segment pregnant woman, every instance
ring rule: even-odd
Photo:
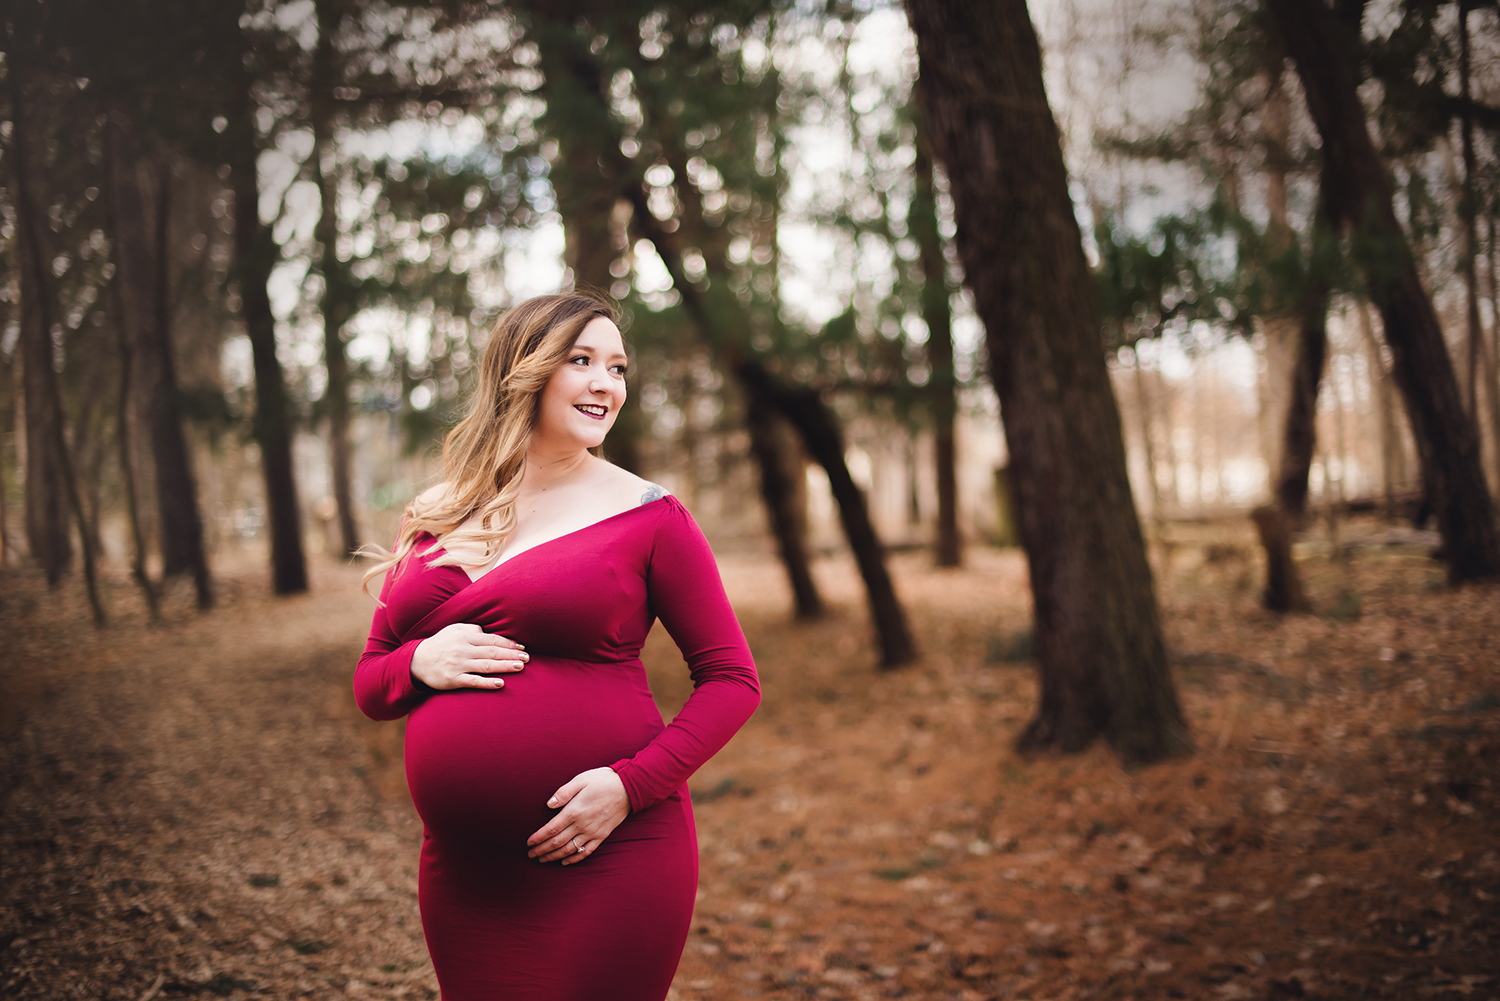
[[[686,780],[737,731],[759,703],[759,686],[748,646],[725,596],[710,547],[686,509],[663,489],[606,462],[596,454],[626,398],[626,352],[610,306],[580,295],[529,299],[501,316],[486,346],[478,390],[467,415],[444,442],[446,481],[411,502],[395,548],[365,579],[386,572],[380,602],[353,684],[361,710],[380,721],[409,715],[404,746],[408,784],[425,828],[418,893],[424,930],[444,1001],[661,1001],[668,992],[688,931],[697,883],[697,850]],[[673,721],[663,727],[638,652],[658,617],[676,641],[690,669],[695,691]]]

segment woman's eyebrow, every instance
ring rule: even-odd
[[[592,355],[597,353],[596,349],[587,345],[575,345],[574,350],[582,351]],[[617,352],[609,356],[611,361],[618,360],[628,360],[628,356],[625,353]]]

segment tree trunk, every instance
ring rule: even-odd
[[[337,65],[333,42],[342,16],[339,0],[318,0],[316,7],[319,34],[313,62],[312,101],[314,141],[313,162],[322,205],[314,236],[321,246],[320,267],[324,285],[320,308],[323,321],[325,364],[327,380],[324,402],[328,420],[330,470],[342,550],[350,558],[360,549],[352,492],[348,363],[342,331],[354,309],[357,290],[347,267],[338,257],[336,149],[333,128],[336,107],[333,98]]]
[[[741,382],[787,418],[799,432],[810,455],[825,469],[840,515],[841,523],[865,584],[873,622],[880,641],[882,667],[895,668],[916,659],[916,650],[904,612],[886,568],[883,548],[869,516],[865,497],[854,482],[846,464],[843,436],[836,417],[815,389],[782,386],[769,371],[755,361],[741,359],[734,368]]]
[[[110,110],[106,125],[110,211],[113,229],[117,288],[122,308],[119,319],[134,368],[129,385],[135,398],[130,408],[139,414],[151,447],[160,527],[159,533],[164,577],[191,571],[196,584],[199,608],[211,608],[213,601],[191,459],[183,431],[170,332],[168,219],[171,175],[163,164],[156,189],[155,241],[148,236],[147,211],[139,174],[148,162],[130,116],[117,107]]]
[[[1367,303],[1364,299],[1358,299],[1355,305],[1360,331],[1365,344],[1375,391],[1375,404],[1378,409],[1384,514],[1387,519],[1395,518],[1395,484],[1398,478],[1400,440],[1395,424],[1389,383],[1390,377],[1385,368],[1378,341],[1375,337]]]
[[[281,366],[276,354],[276,338],[267,285],[279,253],[270,231],[260,222],[257,170],[258,147],[254,122],[255,103],[249,70],[235,66],[237,88],[226,131],[234,197],[236,257],[233,274],[238,283],[242,314],[252,351],[256,402],[254,427],[265,484],[274,593],[281,595],[305,592],[308,585],[292,456],[292,428]],[[240,64],[253,47],[241,28],[241,49],[234,59]]]
[[[1267,555],[1267,581],[1263,596],[1264,607],[1277,612],[1306,612],[1311,610],[1291,550],[1294,522],[1284,509],[1276,505],[1264,505],[1253,509],[1251,517]]]
[[[1457,5],[1458,31],[1460,43],[1459,64],[1461,111],[1461,132],[1464,175],[1459,207],[1459,215],[1463,225],[1464,242],[1461,263],[1466,293],[1467,344],[1466,403],[1471,420],[1478,423],[1478,378],[1481,365],[1481,326],[1479,314],[1476,263],[1479,245],[1476,218],[1477,203],[1474,180],[1476,169],[1471,108],[1470,38],[1468,28],[1468,0],[1461,0]]]
[[[56,586],[71,564],[72,548],[67,525],[68,509],[64,484],[63,455],[52,446],[62,435],[58,422],[61,410],[55,378],[51,312],[46,277],[47,256],[32,178],[40,165],[32,148],[30,104],[22,78],[22,69],[12,61],[7,64],[12,114],[11,160],[14,205],[17,217],[16,251],[20,274],[20,339],[25,435],[25,524],[29,553],[42,566],[49,586]],[[14,46],[7,46],[8,55],[15,52]]]
[[[1280,452],[1280,461],[1274,493],[1275,503],[1251,512],[1267,556],[1267,582],[1262,596],[1266,608],[1279,612],[1311,610],[1291,551],[1292,535],[1305,518],[1309,473],[1316,445],[1317,399],[1327,351],[1326,320],[1329,290],[1328,281],[1312,276],[1296,341],[1296,350]]]
[[[788,440],[784,422],[753,384],[742,383],[745,389],[748,431],[760,474],[761,490],[774,537],[793,592],[796,618],[806,620],[823,616],[824,606],[810,572],[806,543],[805,492],[801,459],[794,454],[796,446]]]
[[[111,284],[114,294],[115,324],[120,355],[117,409],[117,434],[118,458],[126,507],[127,523],[131,538],[131,572],[146,602],[150,622],[156,623],[161,619],[157,593],[146,569],[147,546],[141,523],[135,478],[130,413],[131,390],[132,352],[122,317],[125,309],[120,292],[119,271]]]
[[[1487,219],[1488,252],[1486,256],[1489,297],[1492,304],[1492,315],[1489,338],[1485,354],[1485,383],[1491,432],[1491,453],[1493,461],[1492,469],[1496,489],[1500,491],[1500,271],[1497,267],[1496,223],[1494,206],[1492,202],[1486,215]]]
[[[649,211],[639,187],[629,190],[636,218],[660,256],[683,299],[684,308],[725,367],[732,371],[749,392],[760,396],[796,428],[809,455],[823,467],[828,476],[845,535],[863,579],[880,650],[880,665],[891,669],[916,660],[917,653],[908,622],[885,565],[884,549],[870,519],[865,497],[853,481],[845,459],[843,437],[837,418],[815,389],[785,387],[757,361],[741,356],[739,345],[746,339],[733,329],[740,312],[736,299],[722,295],[712,302],[687,280],[680,253]],[[714,288],[725,289],[724,282]]]
[[[1044,93],[1040,47],[1023,0],[908,0],[907,7],[917,39],[921,84],[918,90],[935,153],[946,166],[958,219],[957,243],[979,316],[985,324],[991,376],[999,395],[1016,490],[1021,539],[1028,556],[1035,607],[1036,650],[1041,679],[1041,706],[1020,739],[1022,748],[1079,751],[1101,734],[1128,760],[1152,760],[1187,749],[1190,742],[1168,667],[1149,565],[1128,479],[1122,431],[1105,363],[1097,306],[1068,189],[1058,132]]]
[[[1294,527],[1303,518],[1306,508],[1309,472],[1316,443],[1317,401],[1327,353],[1327,317],[1334,271],[1338,263],[1338,244],[1327,191],[1328,177],[1326,172],[1320,175],[1320,192],[1313,218],[1306,286],[1303,291],[1285,420],[1282,426],[1282,436],[1275,499]]]
[[[637,222],[666,265],[686,311],[721,367],[745,381],[738,356],[739,346],[749,341],[743,330],[744,311],[719,274],[706,294],[688,280],[672,233],[650,213],[636,171],[619,150],[619,124],[613,119],[598,69],[572,18],[559,9],[548,11],[552,19],[536,17],[532,34],[539,47],[549,111],[542,124],[560,142],[562,159],[573,168],[554,172],[554,183],[565,220],[593,208],[595,220],[612,211],[617,198],[625,197]],[[798,428],[810,454],[828,471],[845,530],[861,571],[872,610],[883,666],[892,667],[914,660],[916,653],[903,611],[884,566],[884,552],[870,522],[863,496],[854,485],[844,462],[837,419],[814,393],[816,405],[793,407],[785,394],[767,394],[765,399]],[[608,209],[602,199],[595,205],[590,189],[599,184],[608,188]],[[766,378],[766,388],[780,388],[765,370],[750,366]],[[710,247],[703,247],[706,257],[717,256]],[[825,447],[831,439],[838,446],[836,452]],[[580,252],[586,247],[581,239],[574,244]],[[789,566],[789,574],[803,572]]]
[[[9,532],[9,510],[6,471],[7,458],[3,443],[10,438],[14,428],[14,393],[7,393],[3,420],[0,424],[0,569],[9,566],[13,563],[14,546]],[[14,375],[7,363],[3,373],[7,388],[14,387]],[[5,326],[5,318],[0,316],[0,330]]]
[[[1431,501],[1438,518],[1450,583],[1495,575],[1500,569],[1500,540],[1479,456],[1479,439],[1473,415],[1465,412],[1451,361],[1435,312],[1419,280],[1414,257],[1394,213],[1389,179],[1370,139],[1342,26],[1321,0],[1267,0],[1283,42],[1297,65],[1309,109],[1321,136],[1330,192],[1338,198],[1332,209],[1340,223],[1353,229],[1352,249],[1372,299],[1383,316],[1386,340],[1394,357],[1394,375],[1405,400]]]
[[[37,497],[53,505],[51,511],[39,512],[33,553],[40,551],[49,585],[56,586],[71,556],[66,519],[70,509],[75,517],[87,593],[96,626],[102,626],[106,619],[96,582],[93,545],[71,462],[64,427],[64,413],[53,366],[52,319],[52,295],[47,278],[45,243],[35,189],[30,182],[33,152],[20,67],[13,60],[6,65],[11,88],[14,201],[22,267],[22,346],[26,380],[28,479],[27,513],[29,529],[33,520],[31,478],[33,469],[44,484]]]
[[[1140,423],[1140,429],[1149,493],[1152,504],[1151,515],[1159,531],[1163,517],[1161,492],[1158,479],[1158,470],[1153,437],[1152,396],[1139,351],[1139,342],[1137,342],[1134,358],[1133,378]]]
[[[938,508],[935,559],[937,566],[954,567],[962,564],[962,543],[957,517],[956,458],[954,432],[956,409],[956,379],[951,324],[951,307],[946,277],[946,265],[939,230],[930,154],[920,121],[915,166],[915,189],[908,216],[908,230],[917,242],[923,278],[920,309],[927,329],[926,355],[931,369],[928,386],[932,407]]]

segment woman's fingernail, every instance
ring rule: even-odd
[[[556,808],[557,802],[555,798],[553,798],[548,800],[546,805],[550,808]]]

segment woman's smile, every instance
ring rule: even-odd
[[[608,408],[602,405],[590,404],[575,404],[575,409],[596,420],[602,420],[608,415]]]

